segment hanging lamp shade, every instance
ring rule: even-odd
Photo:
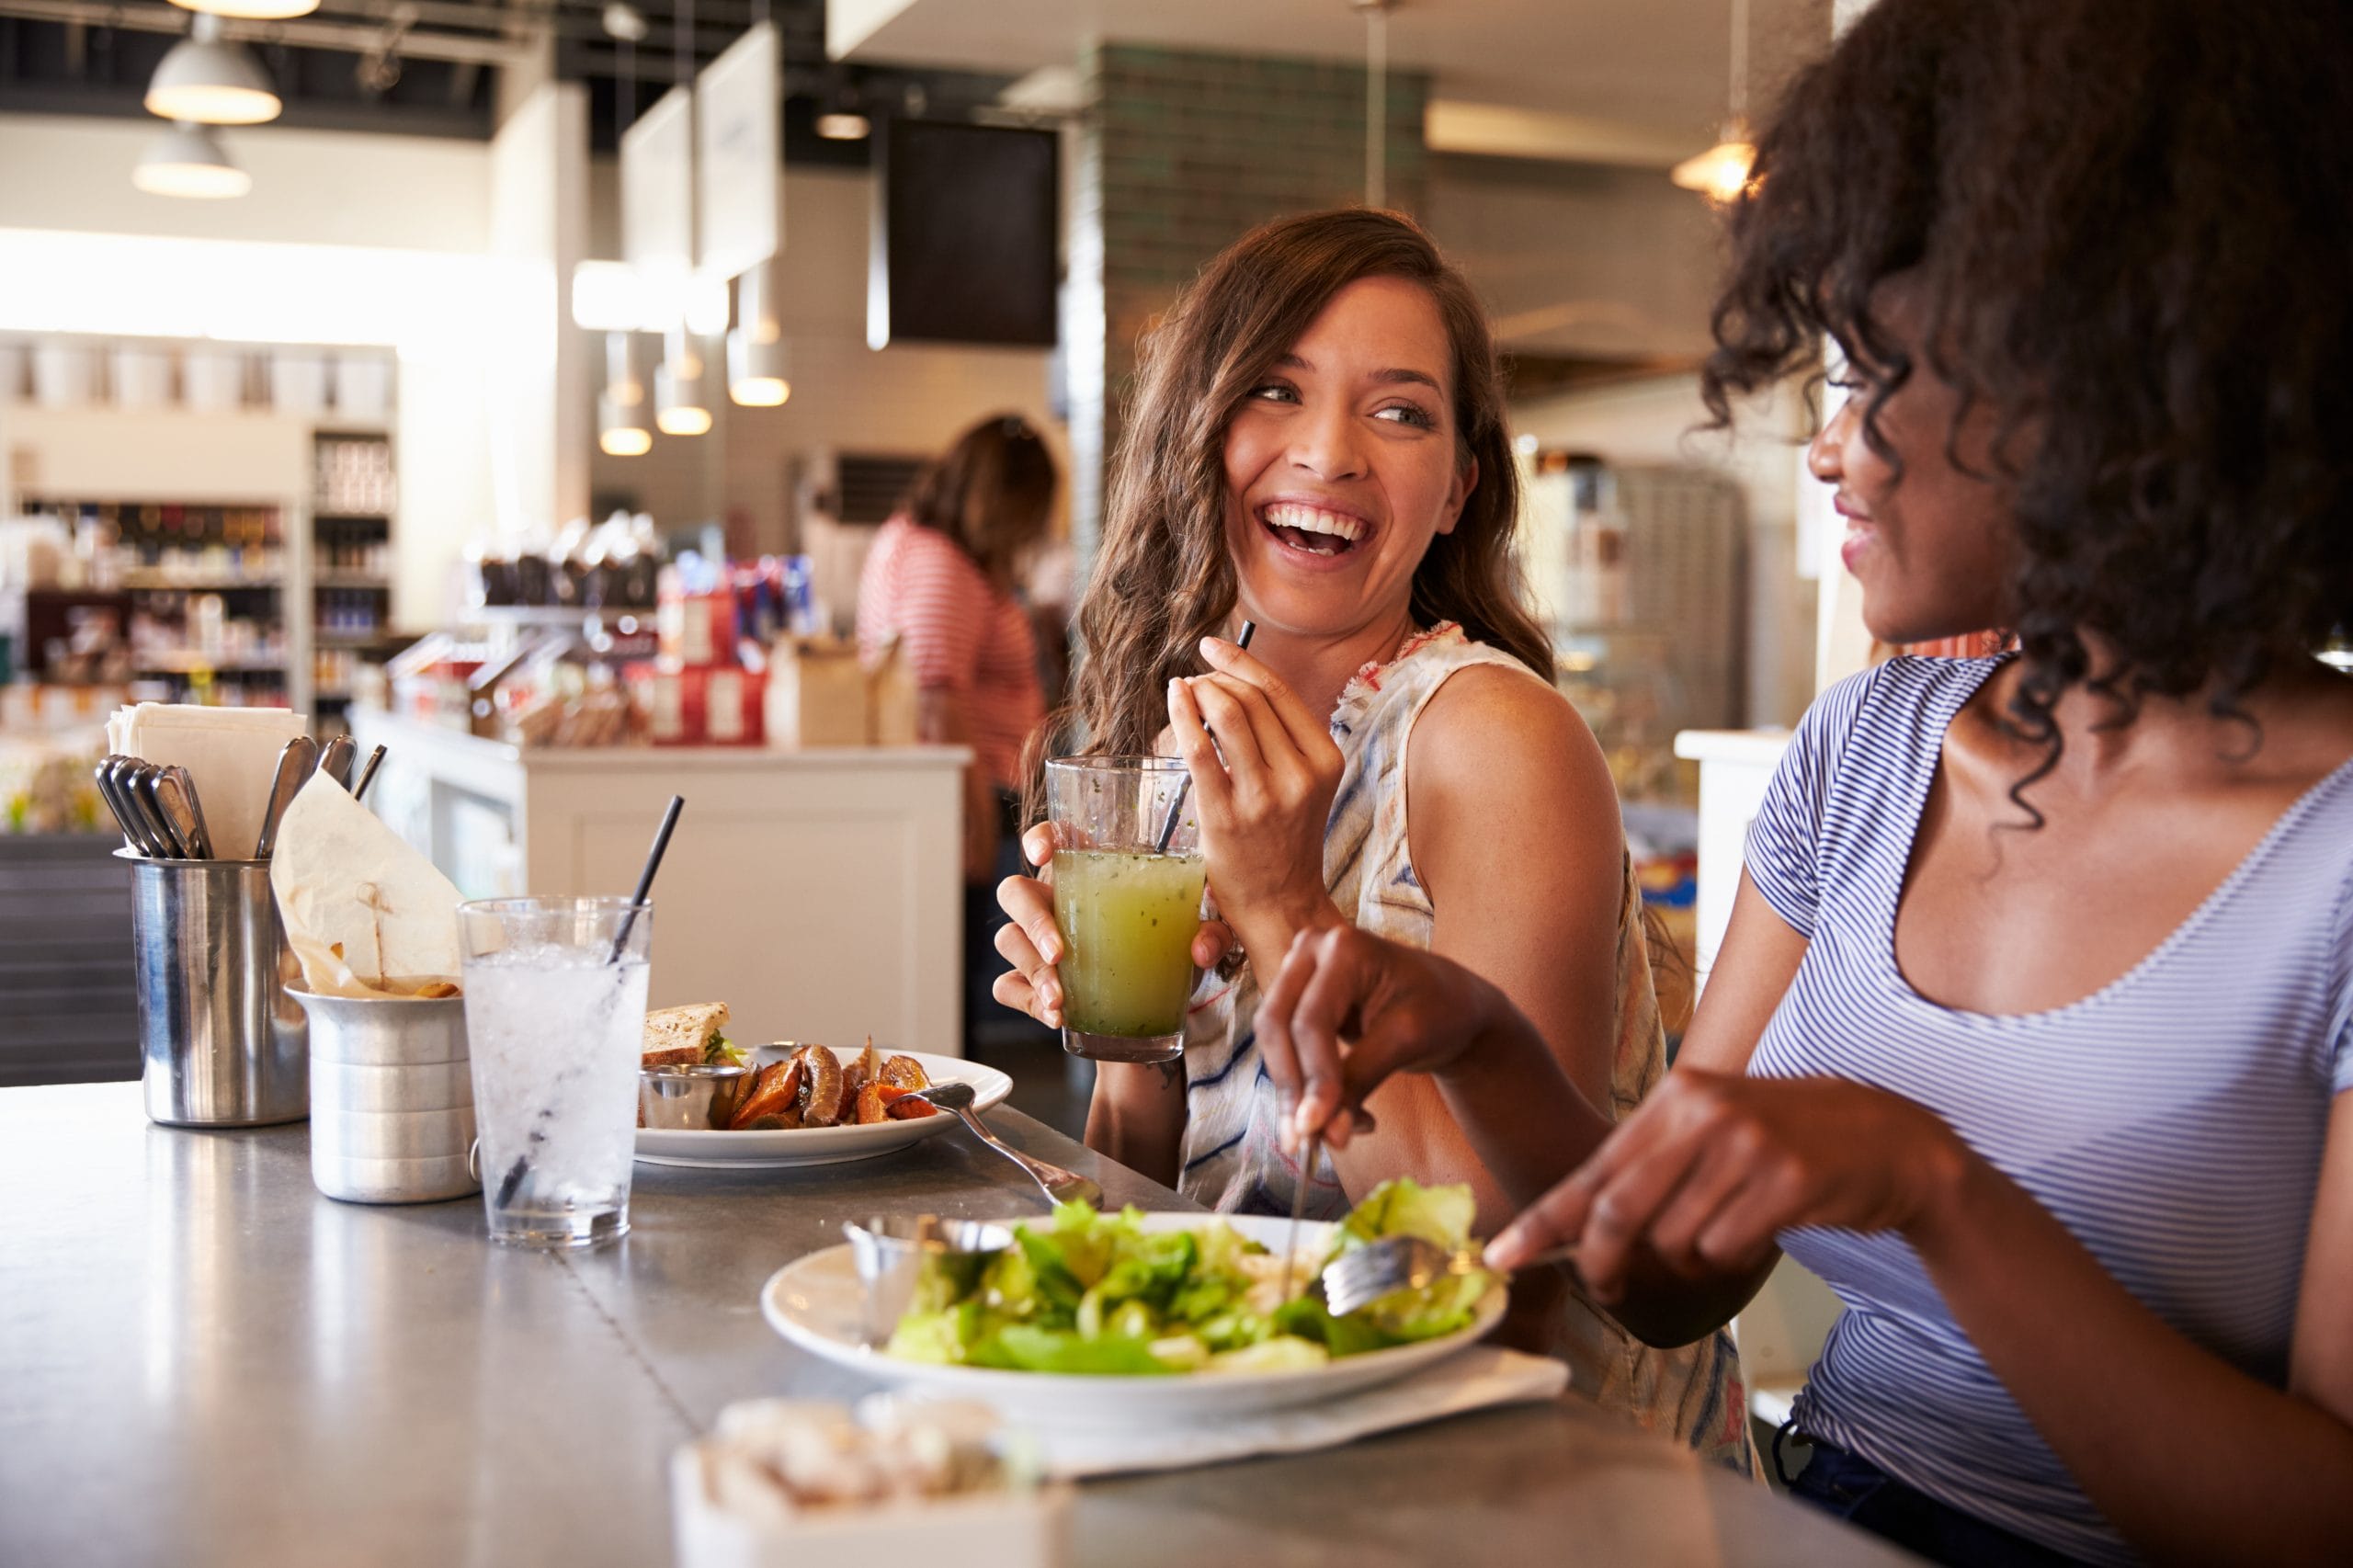
[[[608,395],[598,398],[599,426],[599,449],[609,456],[631,457],[645,455],[653,445],[653,435],[647,424],[643,403],[621,405]]]
[[[607,334],[607,382],[598,401],[598,442],[600,450],[612,457],[643,456],[652,447],[653,436],[646,389],[632,333],[618,331]]]
[[[144,108],[161,118],[215,125],[250,125],[275,119],[284,106],[259,63],[241,46],[222,40],[218,17],[201,12],[195,18],[189,37],[173,47],[158,65],[143,98]]]
[[[705,367],[693,335],[681,324],[666,333],[664,358],[654,377],[655,426],[663,434],[682,437],[699,436],[709,431],[713,421],[704,390]]]
[[[305,16],[317,9],[320,0],[172,0],[173,4],[183,9],[229,17],[261,20],[283,20]]]
[[[1676,186],[1699,192],[1719,204],[1728,204],[1742,195],[1749,186],[1757,152],[1745,124],[1735,120],[1723,126],[1718,144],[1676,165],[1669,176]]]
[[[135,187],[155,195],[204,199],[232,199],[249,193],[252,177],[233,162],[207,126],[178,121],[147,146],[131,174]]]
[[[789,357],[783,339],[780,316],[779,258],[772,256],[748,268],[737,280],[738,324],[727,336],[728,386],[731,401],[745,406],[779,406],[790,397]]]

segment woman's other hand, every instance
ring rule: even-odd
[[[1362,1101],[1396,1072],[1441,1072],[1470,1048],[1502,1002],[1493,987],[1470,971],[1449,960],[1343,926],[1299,932],[1260,1004],[1256,1024],[1264,1065],[1287,1110],[1283,1132],[1287,1143],[1319,1137],[1335,1150],[1345,1148],[1355,1132],[1371,1125]]]
[[[1585,1164],[1519,1216],[1487,1249],[1490,1263],[1508,1270],[1555,1246],[1572,1246],[1587,1289],[1605,1304],[1621,1296],[1637,1256],[1647,1254],[1676,1274],[1694,1280],[1753,1271],[1769,1261],[1779,1231],[1803,1225],[1916,1234],[1947,1216],[1976,1156],[1931,1112],[1893,1094],[1839,1078],[1760,1079],[1684,1067],[1675,1070]]]
[[[1200,643],[1211,674],[1171,682],[1168,703],[1173,741],[1190,769],[1210,886],[1220,910],[1263,973],[1279,965],[1297,932],[1341,924],[1324,881],[1324,838],[1345,761],[1327,727],[1274,671],[1233,642],[1211,636]]]
[[[1056,967],[1063,957],[1063,944],[1054,918],[1051,892],[1051,859],[1056,843],[1051,824],[1038,824],[1027,830],[1022,838],[1023,856],[1040,870],[1036,877],[1016,876],[1004,879],[997,890],[998,903],[1010,919],[995,933],[995,947],[1012,967],[995,981],[991,991],[995,1000],[1053,1028],[1063,1026],[1063,995]],[[1232,943],[1232,935],[1222,923],[1206,921],[1194,937],[1191,958],[1199,969],[1214,968]]]

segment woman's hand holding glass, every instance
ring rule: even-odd
[[[1025,858],[1039,869],[1038,875],[1005,878],[997,889],[998,903],[1010,919],[995,933],[995,947],[1012,967],[994,982],[991,994],[1000,1004],[1025,1013],[1051,1028],[1063,1027],[1063,994],[1055,967],[1063,957],[1063,943],[1054,917],[1051,863],[1056,842],[1051,823],[1030,826],[1021,839]],[[1205,970],[1218,964],[1233,940],[1223,923],[1204,922],[1192,942],[1191,954],[1195,965]]]
[[[1171,681],[1168,697],[1171,738],[1188,767],[1211,892],[1235,937],[1266,972],[1277,966],[1297,933],[1346,923],[1324,884],[1324,841],[1332,803],[1346,764],[1327,727],[1273,670],[1232,642],[1209,636],[1199,645],[1211,674]]]

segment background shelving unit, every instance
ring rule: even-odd
[[[388,354],[370,373],[368,403],[324,405],[317,387],[290,396],[271,373],[278,350],[241,348],[240,392],[233,407],[125,406],[94,385],[94,401],[64,407],[0,401],[0,445],[10,459],[0,473],[0,514],[108,508],[116,515],[233,511],[267,516],[267,552],[241,549],[230,562],[164,540],[102,586],[118,599],[125,629],[143,610],[148,623],[185,624],[188,607],[203,596],[220,596],[222,620],[267,629],[267,640],[199,640],[140,653],[138,676],[167,683],[174,699],[199,699],[210,687],[233,685],[258,697],[268,681],[274,699],[311,714],[323,735],[342,732],[359,665],[380,662],[399,645],[388,638],[399,493],[388,414],[394,367]],[[336,349],[335,399],[345,397],[340,366],[374,358],[366,351]],[[155,340],[148,347],[193,354],[194,346]]]
[[[311,509],[311,710],[321,734],[342,732],[361,663],[380,663],[391,649],[388,642],[397,476],[391,437],[381,428],[324,426],[313,432]]]

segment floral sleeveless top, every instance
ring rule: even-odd
[[[1415,721],[1445,681],[1461,669],[1492,664],[1537,678],[1507,653],[1471,640],[1450,621],[1411,638],[1390,663],[1367,665],[1347,687],[1330,722],[1346,764],[1328,819],[1324,846],[1325,881],[1336,904],[1366,932],[1418,948],[1430,947],[1436,912],[1412,865],[1406,817],[1405,757]],[[1178,1189],[1218,1211],[1289,1215],[1301,1172],[1279,1139],[1279,1105],[1256,1048],[1256,984],[1246,969],[1233,981],[1208,974],[1194,999],[1187,1028],[1188,1119]],[[1645,1426],[1679,1437],[1705,1456],[1754,1472],[1737,1352],[1723,1331],[1692,1346],[1665,1352],[1643,1345],[1574,1290],[1558,1270],[1533,1333],[1537,1347],[1569,1363],[1575,1390]],[[1654,994],[1637,886],[1629,862],[1618,932],[1618,1011],[1610,1113],[1622,1118],[1658,1080],[1665,1070],[1664,1037]],[[1337,1220],[1352,1205],[1327,1154],[1308,1176],[1307,1216]]]

